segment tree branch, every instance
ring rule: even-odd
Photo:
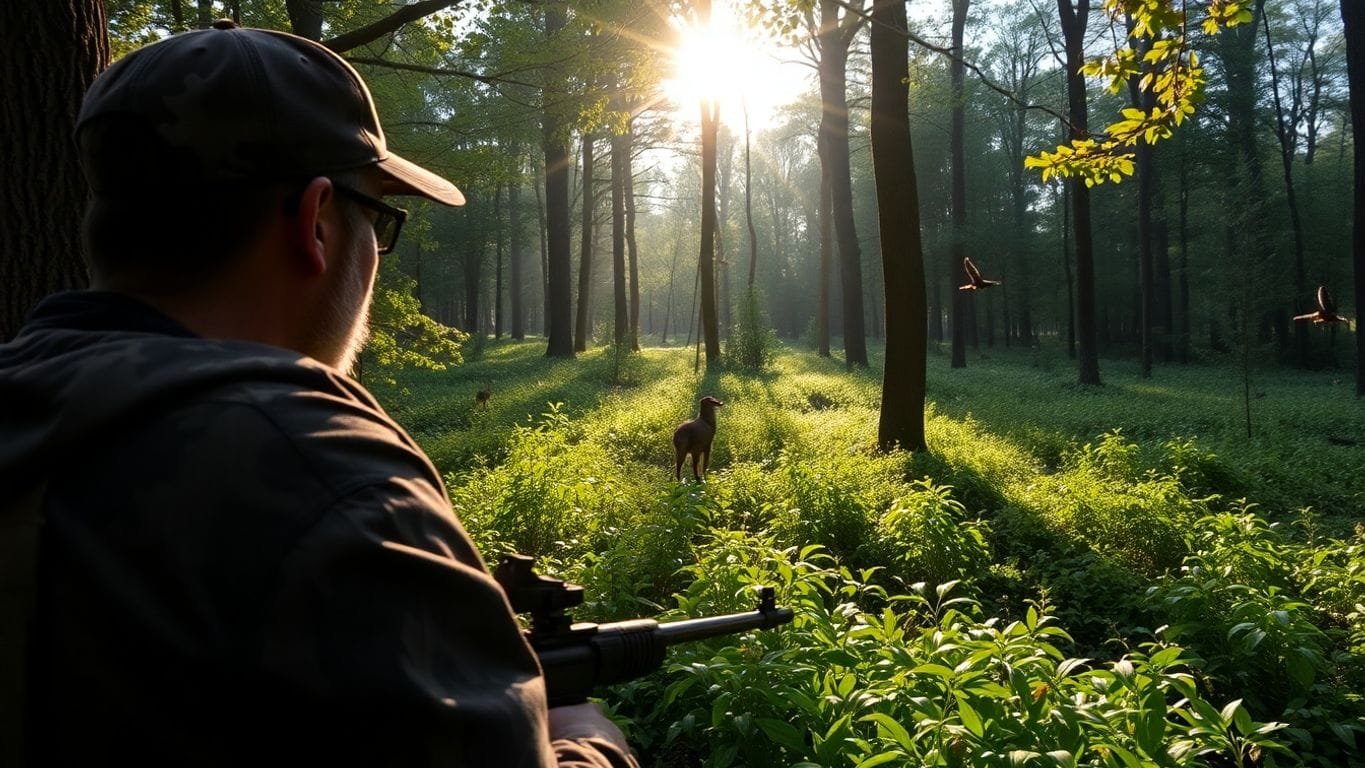
[[[339,35],[321,44],[337,53],[341,53],[371,42],[398,29],[405,24],[458,4],[462,0],[422,0],[403,7],[386,17],[359,29]]]

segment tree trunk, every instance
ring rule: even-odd
[[[925,449],[924,421],[926,344],[925,288],[917,190],[908,115],[908,43],[904,0],[876,0],[873,5],[871,30],[872,96],[871,137],[886,297],[886,355],[877,443],[883,451],[899,447],[909,450]]]
[[[317,41],[321,39],[323,16],[321,6],[322,0],[286,0],[286,6],[293,34]],[[201,2],[201,23],[203,17]]]
[[[493,326],[495,339],[501,339],[503,331],[503,277],[504,233],[501,214],[502,184],[495,186],[493,205],[493,225],[495,229],[495,264],[494,309]]]
[[[633,155],[634,147],[633,122],[628,122],[624,139],[624,180],[625,232],[629,269],[630,297],[629,326],[630,346],[633,351],[640,351],[640,303],[638,253],[635,231],[636,211],[633,177]],[[650,318],[652,327],[652,297]]]
[[[0,86],[6,98],[0,99],[0,157],[5,158],[6,173],[0,175],[0,242],[5,243],[5,256],[0,261],[0,284],[4,299],[0,313],[0,343],[14,337],[32,306],[49,293],[85,287],[87,279],[79,237],[88,192],[71,139],[84,92],[108,63],[109,50],[103,1],[97,0],[11,0],[0,4],[0,43],[7,54],[0,58]]]
[[[830,357],[830,290],[832,275],[833,246],[832,239],[832,203],[831,198],[832,182],[829,164],[823,160],[824,152],[824,138],[817,138],[818,151],[821,157],[820,170],[820,191],[819,214],[820,252],[819,293],[817,327],[817,346],[819,357]]]
[[[757,259],[757,237],[753,219],[752,204],[751,142],[748,111],[746,106],[744,115],[745,127],[745,202],[746,220],[749,238],[750,252],[747,285],[749,293],[749,300],[752,301],[755,280]],[[781,258],[780,249],[775,249],[775,258]],[[775,218],[774,227],[775,233],[778,228]]]
[[[1341,5],[1346,52],[1354,155],[1353,160],[1354,181],[1353,204],[1353,237],[1352,242],[1355,303],[1358,320],[1365,305],[1365,8],[1356,0],[1342,0]],[[1365,396],[1365,336],[1358,323],[1356,330],[1357,364],[1356,387],[1357,398]]]
[[[486,219],[479,215],[475,206],[468,206],[465,210],[471,232],[465,250],[463,263],[465,300],[463,330],[475,337],[482,337],[482,326],[480,314],[480,289],[482,265],[486,244],[487,224]]]
[[[819,75],[822,109],[820,134],[825,140],[826,159],[831,165],[832,209],[840,262],[843,318],[843,336],[847,367],[865,367],[868,363],[865,334],[860,253],[853,212],[849,142],[849,127],[846,90],[846,71],[848,51],[852,37],[838,21],[838,4],[833,0],[820,0],[821,16]]]
[[[582,181],[580,240],[580,261],[578,277],[578,299],[574,335],[574,349],[577,353],[586,351],[588,339],[591,332],[590,324],[593,237],[594,181],[594,141],[590,133],[584,132],[581,143]]]
[[[950,66],[951,131],[950,138],[951,190],[951,242],[948,269],[948,289],[951,295],[952,321],[951,368],[966,368],[966,337],[968,330],[967,315],[974,309],[969,303],[968,294],[957,287],[969,281],[963,262],[966,231],[965,153],[964,146],[964,87],[965,67],[962,54],[964,28],[970,0],[953,0],[952,33],[953,56]]]
[[[727,241],[729,205],[733,162],[733,138],[727,129],[718,139],[717,145],[718,163],[718,216],[715,239],[715,259],[718,271],[717,280],[718,321],[728,344],[732,327],[732,303],[730,295],[731,275]]]
[[[1074,294],[1074,281],[1072,267],[1072,256],[1070,244],[1070,184],[1062,184],[1061,219],[1061,255],[1067,294],[1067,347],[1069,359],[1076,359],[1076,310]]]
[[[720,364],[720,355],[717,313],[715,270],[716,210],[716,189],[718,106],[715,101],[705,101],[702,107],[701,131],[702,135],[702,195],[701,232],[698,271],[701,311],[701,334],[704,339],[707,369]],[[709,23],[710,13],[710,0],[703,0],[706,11],[703,23]]]
[[[1271,78],[1276,132],[1279,143],[1282,169],[1293,237],[1295,274],[1295,297],[1292,305],[1295,310],[1301,312],[1309,309],[1315,300],[1315,294],[1307,285],[1305,262],[1304,234],[1293,176],[1293,165],[1297,138],[1295,134],[1296,128],[1286,117],[1281,98],[1275,54],[1270,32],[1269,13],[1262,15]],[[1294,343],[1298,365],[1306,368],[1311,362],[1311,346],[1308,323],[1296,321],[1294,331]]]
[[[1140,140],[1135,147],[1138,182],[1138,219],[1137,224],[1139,307],[1138,317],[1140,352],[1140,379],[1151,378],[1153,356],[1152,329],[1154,290],[1152,202],[1155,188],[1153,146]],[[1149,114],[1155,103],[1154,93],[1150,90],[1145,92],[1139,87],[1141,76],[1152,75],[1144,66],[1143,71],[1130,78],[1129,87],[1133,106]],[[1145,40],[1136,47],[1140,59],[1150,47],[1150,41]],[[1128,24],[1130,34],[1134,26],[1130,17]]]
[[[630,313],[627,295],[626,276],[625,219],[625,195],[626,157],[629,150],[624,134],[611,136],[611,224],[614,312],[613,340],[618,354],[629,339],[629,325]]]
[[[1074,218],[1077,309],[1076,314],[1079,384],[1100,385],[1095,314],[1095,283],[1089,188],[1078,177],[1067,180],[1071,190],[1072,213]],[[1070,0],[1058,0],[1059,9],[1066,50],[1067,88],[1072,139],[1088,138],[1088,108],[1085,84],[1080,69],[1084,62],[1084,35],[1088,20],[1089,7],[1088,0],[1080,0],[1074,9]]]
[[[542,135],[545,158],[545,194],[547,242],[546,260],[547,274],[546,319],[548,327],[547,357],[573,358],[571,272],[568,176],[570,159],[561,119],[552,107],[562,88],[556,76],[544,89]],[[546,5],[544,9],[546,36],[551,41],[566,24],[565,11],[562,6]]]
[[[525,333],[524,236],[520,198],[521,182],[519,175],[509,188],[508,199],[510,239],[510,284],[509,289],[511,338],[518,341],[523,340]]]

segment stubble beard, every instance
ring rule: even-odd
[[[373,289],[373,275],[365,272],[365,264],[372,264],[372,260],[365,258],[364,248],[373,247],[365,238],[352,236],[347,260],[337,279],[337,283],[319,321],[315,347],[320,353],[316,358],[342,371],[351,371],[370,335],[369,314]]]

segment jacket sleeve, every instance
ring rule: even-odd
[[[277,591],[267,613],[261,639],[263,666],[299,696],[293,710],[301,728],[319,730],[329,746],[355,764],[358,756],[379,755],[381,764],[410,765],[604,768],[636,765],[612,746],[595,740],[551,742],[548,736],[543,677],[504,596],[455,519],[443,494],[425,476],[416,474],[370,482],[342,495],[308,532],[282,565]]]

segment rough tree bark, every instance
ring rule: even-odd
[[[1079,384],[1100,385],[1095,314],[1095,288],[1090,196],[1088,188],[1079,178],[1069,179],[1075,237],[1076,327]],[[1089,0],[1080,0],[1074,8],[1071,0],[1057,0],[1065,44],[1068,100],[1072,139],[1088,138],[1088,106],[1085,85],[1080,69],[1084,62],[1084,34],[1088,22]]]
[[[878,440],[882,451],[898,447],[914,451],[925,448],[924,425],[926,338],[925,288],[917,190],[908,117],[908,43],[904,0],[877,0],[873,3],[871,32],[872,90],[871,138],[886,296],[886,352]]]
[[[0,318],[0,342],[13,338],[32,306],[44,296],[57,291],[84,287],[88,281],[81,256],[80,227],[88,191],[70,139],[84,92],[108,63],[109,50],[103,1],[97,0],[11,0],[0,4],[0,47],[11,53],[0,57],[0,88],[6,96],[0,100],[0,157],[5,158],[6,173],[0,175],[0,241],[6,244],[4,259],[0,259],[0,289],[4,295]]]

